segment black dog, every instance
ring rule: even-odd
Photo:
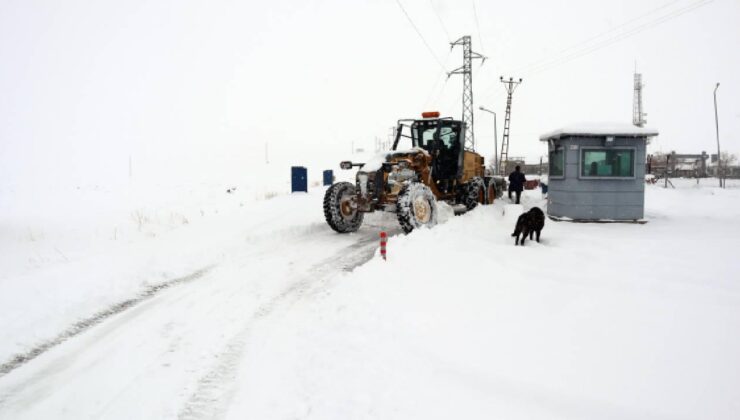
[[[540,240],[540,233],[544,226],[545,217],[541,209],[534,207],[533,208],[519,216],[514,232],[511,236],[516,237],[515,245],[525,245],[523,244],[528,235],[531,241],[535,232],[536,232],[536,239],[538,243]],[[522,235],[521,242],[519,236]]]

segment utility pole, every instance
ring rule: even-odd
[[[666,164],[664,172],[664,176],[665,180],[664,188],[667,188],[668,182],[668,170],[670,158],[670,154],[666,155]]]
[[[507,171],[509,142],[510,128],[511,112],[512,96],[514,91],[522,81],[521,77],[518,81],[514,81],[512,77],[505,81],[502,75],[499,80],[504,84],[507,94],[507,102],[504,125],[500,158],[500,175],[505,176]]]
[[[666,163],[664,172],[664,176],[665,180],[664,187],[665,189],[670,184],[672,188],[676,188],[669,179],[669,169],[670,167],[670,174],[675,173],[675,151],[672,152],[667,154],[666,157]],[[673,161],[670,160],[673,156]]]
[[[480,59],[485,62],[486,57],[478,53],[472,51],[471,42],[471,36],[467,35],[450,44],[452,49],[457,45],[463,46],[463,66],[460,67],[448,73],[448,78],[455,74],[463,74],[462,109],[462,119],[465,124],[464,142],[466,150],[475,150],[474,127],[474,117],[472,79],[472,59]]]
[[[539,174],[537,175],[542,176],[542,168],[543,158],[544,157],[540,156],[539,169]]]
[[[720,144],[718,130],[718,117],[717,104],[716,93],[718,88],[720,84],[718,81],[714,90],[714,98],[715,118],[716,128],[717,150],[718,150],[717,157],[717,173],[719,180],[720,187],[723,188],[724,186],[721,169],[722,169],[721,164],[721,157]]]
[[[642,95],[642,88],[645,86],[642,82],[642,75],[635,71],[634,76],[634,84],[633,107],[633,125],[639,127],[643,127],[646,123],[645,117],[647,114],[643,112]]]
[[[495,112],[484,107],[480,105],[479,109],[486,112],[493,114],[494,118],[494,156],[492,168],[493,170],[493,174],[497,173],[499,169],[498,151],[497,138],[497,116]]]

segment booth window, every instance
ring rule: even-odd
[[[581,160],[581,177],[634,177],[634,149],[582,149]]]
[[[562,148],[558,150],[550,151],[549,154],[549,176],[560,177],[564,176],[564,153]]]

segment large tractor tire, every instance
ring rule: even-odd
[[[364,213],[357,211],[356,207],[352,207],[352,199],[355,195],[355,187],[352,183],[346,182],[339,182],[329,187],[325,194],[323,207],[326,221],[333,230],[340,233],[356,232],[362,224]]]
[[[485,184],[482,178],[476,177],[463,186],[460,199],[461,203],[464,204],[468,211],[472,210],[480,203],[485,203]]]
[[[436,199],[431,189],[422,183],[414,182],[402,188],[398,196],[398,200],[396,204],[397,217],[402,229],[405,233],[409,233],[414,229],[424,227],[432,227],[436,225],[438,212]]]

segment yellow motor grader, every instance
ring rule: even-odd
[[[464,150],[465,123],[451,118],[440,118],[438,112],[424,112],[421,119],[403,119],[398,121],[395,140],[391,151],[381,153],[366,163],[341,162],[340,166],[343,170],[359,167],[354,184],[347,182],[338,182],[327,188],[324,199],[324,215],[330,227],[340,233],[354,232],[362,225],[364,213],[380,210],[395,213],[404,232],[409,233],[415,228],[435,226],[437,219],[437,201],[442,200],[464,211],[471,210],[479,204],[490,204],[502,194],[505,184],[503,178],[485,176],[484,158],[474,151]]]

